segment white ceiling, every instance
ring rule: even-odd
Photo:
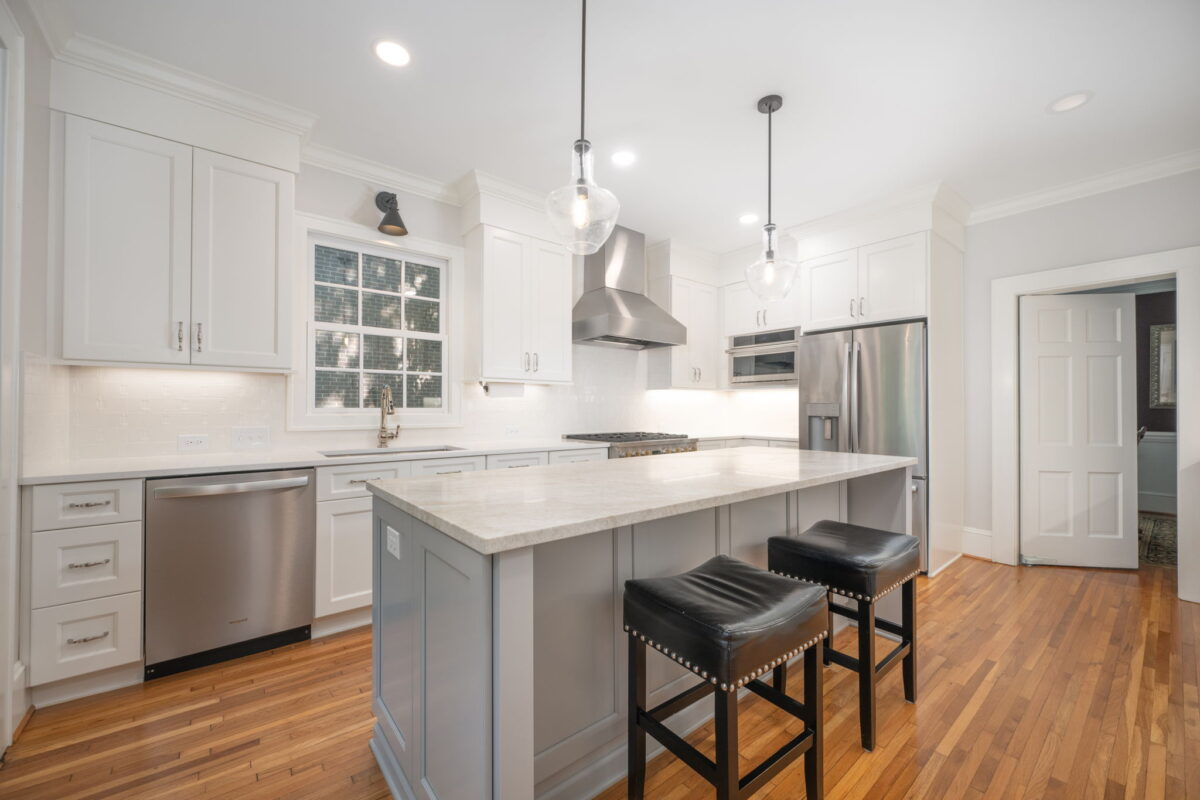
[[[775,220],[783,227],[942,179],[977,206],[1200,148],[1200,4],[1194,0],[1006,0],[1002,2],[934,0],[595,0],[590,4],[588,135],[598,150],[597,180],[618,194],[624,224],[721,253],[757,240],[758,232],[736,222],[744,211],[765,212],[765,119],[754,110],[757,97],[773,91],[785,96],[776,120]],[[567,182],[569,149],[578,125],[578,2],[563,0],[42,0],[66,27],[319,115],[312,141],[438,180],[451,182],[474,167],[544,191]],[[398,70],[376,61],[370,46],[378,38],[395,38],[412,51],[412,65]],[[1058,116],[1045,113],[1047,102],[1079,88],[1095,91],[1095,100],[1078,111]],[[624,147],[637,152],[637,164],[622,171],[607,156]]]

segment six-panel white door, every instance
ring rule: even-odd
[[[1020,502],[1021,556],[1026,562],[1113,568],[1137,568],[1137,500],[1135,314],[1134,296],[1129,294],[1022,296],[1020,304],[1020,422],[1021,479]]]
[[[291,217],[294,204],[294,175],[285,171],[198,149],[193,156],[193,216],[191,285],[192,329],[191,333],[192,363],[230,367],[287,368],[290,358],[289,301],[291,252]]]
[[[70,115],[65,118],[63,225],[63,357],[69,359],[155,363],[189,363],[192,172],[192,148],[179,143]]]

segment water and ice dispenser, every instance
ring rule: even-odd
[[[841,416],[841,403],[809,403],[807,407],[808,431],[808,449],[827,451],[839,451],[839,424]]]

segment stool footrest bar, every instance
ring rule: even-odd
[[[883,658],[875,668],[877,677],[881,677],[886,674],[900,662],[902,658],[908,655],[912,647],[911,642],[904,642]]]
[[[661,721],[677,713],[710,695],[718,688],[707,681],[702,681],[644,713],[656,720]]]
[[[709,783],[715,786],[717,765],[693,747],[659,721],[650,716],[646,711],[639,709],[638,716],[638,723],[645,731],[686,764]]]
[[[803,732],[795,737],[738,781],[741,797],[750,797],[799,757],[810,750],[814,741],[814,732],[806,728]]]
[[[860,660],[838,651],[828,648],[825,651],[828,656],[830,661],[853,671],[859,671]]]

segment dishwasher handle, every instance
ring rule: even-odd
[[[156,499],[168,499],[233,494],[280,489],[296,488],[307,486],[309,482],[309,476],[293,477],[255,481],[155,488],[153,494]]]

